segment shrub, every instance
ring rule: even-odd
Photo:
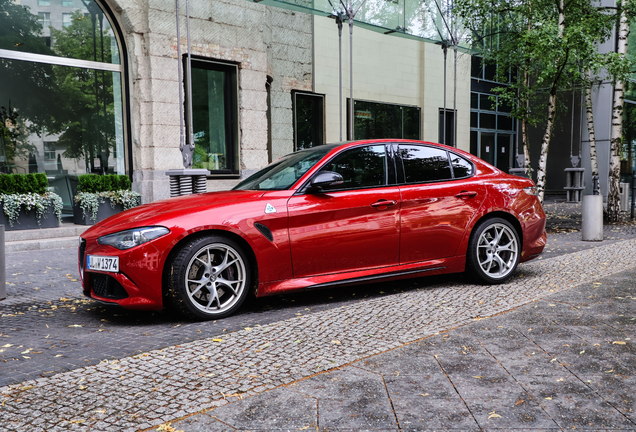
[[[113,192],[122,190],[127,191],[131,191],[131,182],[128,176],[124,175],[115,175],[117,174],[107,175],[86,174],[78,176],[78,186],[77,191],[87,193]]]
[[[8,195],[17,194],[34,194],[43,195],[47,193],[48,181],[45,173],[36,173],[34,174],[0,174],[0,193]]]

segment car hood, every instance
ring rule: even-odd
[[[203,193],[171,198],[139,206],[117,214],[99,222],[96,226],[111,232],[143,226],[155,225],[180,216],[241,203],[260,198],[265,193],[261,191],[231,190],[231,191]]]

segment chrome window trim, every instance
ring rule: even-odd
[[[4,58],[12,60],[30,61],[31,62],[51,64],[55,65],[93,69],[115,72],[122,72],[122,66],[119,64],[113,64],[84,60],[39,54],[16,51],[4,49],[0,49],[0,58]]]

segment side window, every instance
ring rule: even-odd
[[[399,148],[399,153],[403,162],[406,183],[415,183],[442,180],[451,179],[452,177],[447,152],[444,150],[426,146],[401,146]]]
[[[370,146],[360,147],[345,151],[326,164],[322,171],[333,171],[343,176],[344,184],[336,187],[339,189],[348,189],[369,187],[386,185],[386,154],[384,145],[376,145]]]
[[[470,177],[474,172],[474,168],[472,164],[467,160],[451,152],[451,161],[453,169],[453,173],[455,178],[459,178]]]

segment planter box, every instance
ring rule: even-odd
[[[123,205],[121,204],[115,204],[114,208],[112,207],[109,199],[105,199],[105,203],[100,203],[98,209],[96,220],[92,220],[90,214],[84,215],[82,209],[77,202],[73,204],[73,209],[74,217],[73,219],[75,224],[84,225],[91,225],[95,223],[99,222],[124,210]]]
[[[8,218],[4,212],[4,203],[0,203],[0,224],[4,224],[5,231],[50,228],[54,228],[59,227],[59,221],[55,215],[53,205],[49,205],[47,213],[44,214],[38,226],[36,215],[36,210],[33,209],[27,213],[22,206],[20,215],[11,228]]]

